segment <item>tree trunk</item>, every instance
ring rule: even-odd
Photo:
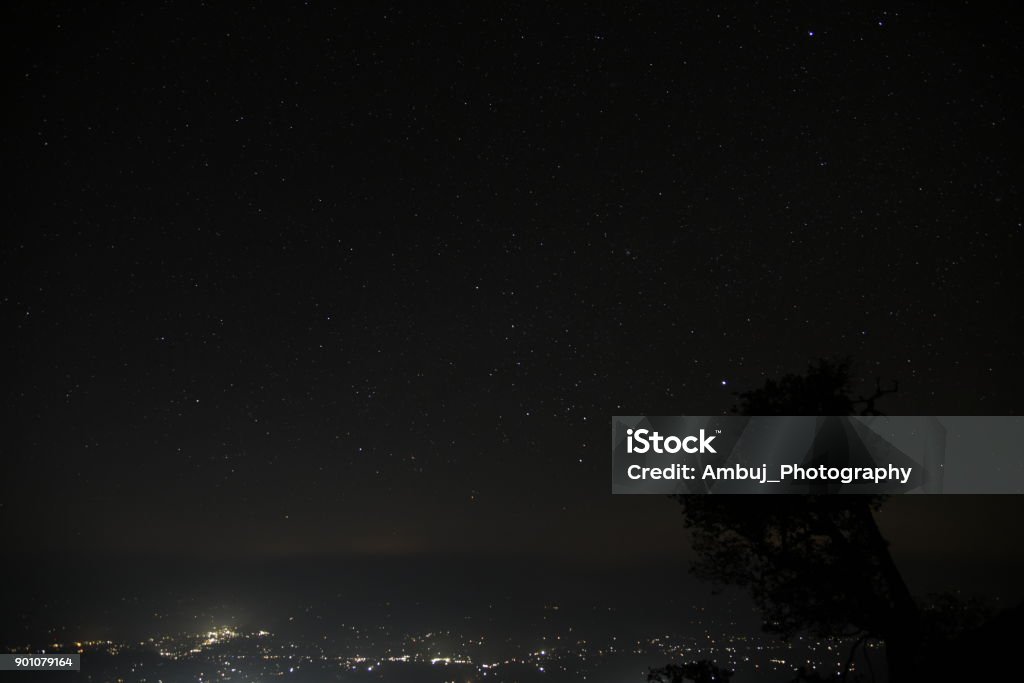
[[[886,659],[890,682],[895,682],[918,680],[921,669],[921,656],[924,643],[921,616],[919,609],[889,551],[888,543],[882,535],[872,512],[865,506],[857,511],[862,517],[868,543],[881,571],[892,612],[884,627],[883,637],[886,647]]]

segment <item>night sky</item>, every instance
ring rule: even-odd
[[[677,505],[661,497],[610,496],[607,429],[612,414],[716,414],[730,410],[737,392],[830,355],[852,355],[864,379],[899,379],[901,392],[880,407],[894,414],[1021,414],[1021,138],[1020,22],[976,7],[917,5],[703,8],[631,3],[611,11],[546,5],[424,7],[181,3],[104,5],[25,3],[5,8],[8,88],[3,144],[9,178],[0,260],[4,428],[0,506],[4,551],[23,554],[164,554],[177,557],[433,556],[574,558],[609,566],[688,552]],[[1024,506],[1014,498],[894,502],[885,515],[897,555],[974,558],[988,568],[1024,565],[1017,528]]]

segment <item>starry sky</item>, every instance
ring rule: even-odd
[[[611,497],[607,470],[609,417],[614,414],[717,414],[730,409],[739,391],[828,355],[853,355],[863,378],[898,378],[902,390],[882,408],[897,414],[1020,414],[1021,373],[1020,24],[967,4],[731,6],[623,3],[618,9],[570,8],[561,4],[464,5],[456,11],[378,4],[113,3],[100,6],[39,2],[6,7],[7,124],[2,134],[9,179],[0,261],[4,430],[0,512],[6,548],[28,553],[166,553],[178,556],[431,555],[574,557],[609,565],[686,549],[676,505],[660,497]],[[1003,563],[1008,525],[1024,513],[1020,502],[967,499],[938,506],[897,502],[888,529],[917,553],[981,553]],[[946,534],[920,538],[924,518],[939,521]]]

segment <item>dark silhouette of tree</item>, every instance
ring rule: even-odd
[[[910,680],[921,663],[923,643],[922,615],[889,552],[889,548],[876,523],[874,513],[884,500],[881,496],[694,496],[677,496],[697,554],[693,572],[721,586],[732,585],[747,589],[762,612],[766,630],[787,637],[807,631],[821,637],[843,636],[884,641],[890,680]],[[875,402],[898,387],[883,389],[879,381],[873,395],[853,397],[849,359],[837,361],[824,360],[810,366],[804,375],[788,375],[777,381],[768,379],[762,388],[739,394],[739,405],[733,410],[744,415],[822,415],[878,414]]]
[[[943,680],[999,680],[1017,664],[1012,661],[1024,636],[1024,604],[993,615],[985,606],[947,594],[918,604],[892,558],[874,515],[886,497],[862,495],[749,496],[677,495],[697,555],[693,571],[721,587],[731,585],[747,589],[762,612],[765,630],[788,638],[799,633],[854,639],[844,672],[848,674],[857,651],[873,639],[884,642],[888,681]],[[744,415],[826,415],[821,430],[834,429],[842,415],[881,415],[875,402],[898,389],[896,382],[885,388],[878,379],[870,396],[852,395],[850,359],[823,360],[809,366],[806,373],[766,381],[761,388],[739,394],[734,412]],[[814,680],[815,673],[804,671],[797,680]]]

